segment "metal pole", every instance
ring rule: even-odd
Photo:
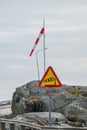
[[[36,53],[36,58],[37,70],[38,76],[38,80],[40,80],[40,75],[39,70],[38,57],[38,53],[47,49],[48,48],[43,48],[45,49],[38,50]]]
[[[43,19],[43,26],[44,30],[43,37],[43,48],[44,52],[43,50],[44,62],[44,74],[46,69],[46,65],[45,52],[45,19]]]
[[[51,119],[51,100],[52,88],[49,88],[49,126],[53,125],[52,124]]]
[[[45,74],[46,66],[46,61],[45,48],[45,19],[43,19],[43,26],[44,30],[43,39],[43,48],[44,52],[43,50],[44,62],[44,72]],[[49,89],[49,126],[51,126],[51,91],[52,91],[50,87]]]
[[[40,80],[39,68],[38,61],[38,55],[37,57],[38,52],[38,50],[36,54],[36,58],[37,70],[38,76],[38,80]]]

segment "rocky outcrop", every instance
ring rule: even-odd
[[[29,113],[21,115],[16,116],[14,119],[22,121],[27,121],[28,123],[28,121],[32,123],[32,122],[35,123],[39,124],[40,125],[48,125],[49,123],[49,118],[48,117],[49,113],[47,112],[38,112],[40,113],[36,112],[32,112],[34,113]],[[51,122],[52,124],[56,124],[60,122],[61,123],[65,123],[66,122],[66,118],[63,116],[64,115],[59,113],[53,112],[51,114]]]
[[[63,113],[63,108],[64,108],[71,103],[76,100],[77,97],[71,94],[64,92],[60,92],[60,93],[53,97],[53,98],[54,112],[58,112]]]
[[[12,111],[13,115],[16,115],[30,112],[41,111],[47,110],[47,103],[48,105],[47,100],[47,96],[46,98],[47,91],[46,89],[40,88],[38,86],[38,81],[34,81],[27,83],[27,84],[17,88],[16,91],[15,93],[14,91],[12,102]],[[42,98],[42,102],[41,100]]]
[[[81,113],[81,117],[87,114],[87,93],[87,89],[86,87],[76,86],[71,86],[63,85],[62,87],[56,88],[51,88],[51,106],[52,112],[55,112],[63,114],[68,120],[68,122],[72,124],[72,120],[73,118],[74,122],[79,122],[83,123],[80,125],[87,125],[87,116],[85,116],[85,118],[83,121],[83,117],[80,121],[80,114],[78,113]],[[49,110],[49,88],[42,88],[38,86],[39,81],[32,81],[20,87],[16,88],[16,90],[13,94],[12,103],[11,109],[12,107],[12,112],[14,116],[26,113],[35,112],[48,112]],[[75,126],[75,123],[74,124]]]
[[[49,114],[48,112],[41,112],[37,113],[39,112],[35,112],[33,113],[29,113],[21,115],[15,116],[17,117],[13,118],[19,121],[24,121],[28,122],[29,120],[29,122],[38,124],[43,126],[47,126],[49,123],[48,113]],[[61,127],[59,126],[63,127],[61,126],[66,127],[70,127],[70,126],[66,124],[66,120],[68,120],[62,115],[64,114],[53,112],[51,114],[51,124],[54,125]]]
[[[78,100],[76,100],[72,103],[66,106],[63,110],[64,113],[63,113],[65,117],[69,120],[69,123],[75,126],[82,125],[83,123],[83,127],[85,124],[87,127],[87,102],[86,104],[87,100],[87,97],[83,98],[85,97],[81,97],[81,99],[79,96]]]

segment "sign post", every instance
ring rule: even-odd
[[[51,100],[52,88],[49,88],[49,103],[48,101],[49,105],[49,126],[51,126],[52,125],[51,120]]]
[[[49,89],[49,126],[51,126],[52,125],[51,120],[51,97],[52,91],[52,87],[61,87],[62,85],[59,79],[51,66],[49,66],[41,80],[40,79],[39,86],[42,87],[48,87]]]

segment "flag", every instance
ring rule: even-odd
[[[38,43],[40,39],[41,35],[45,34],[44,33],[44,27],[42,27],[38,36],[35,41],[34,45],[29,55],[30,56],[32,56],[33,53],[36,47],[36,46]]]

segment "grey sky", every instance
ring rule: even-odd
[[[15,88],[20,86],[32,80],[34,80],[38,79],[37,75],[36,60],[36,54],[37,50],[39,50],[43,48],[43,38],[41,38],[32,56],[33,57],[29,57],[29,54],[32,48],[41,28],[43,24],[43,19],[45,19],[46,41],[46,47],[48,48],[46,51],[46,67],[51,66],[52,66],[55,71],[63,84],[74,85],[87,85],[87,78],[86,80],[87,74],[87,31],[87,0],[13,0],[15,1],[9,0],[0,0],[0,100],[7,99],[11,98],[12,94],[15,90]],[[38,55],[39,62],[40,76],[41,78],[43,75],[43,57],[42,52],[39,52]]]

